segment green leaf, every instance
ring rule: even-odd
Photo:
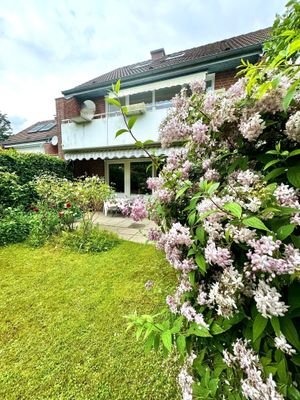
[[[300,149],[297,149],[291,152],[290,153],[288,157],[288,158],[293,157],[299,155],[300,155]]]
[[[161,337],[163,344],[168,351],[170,352],[172,348],[172,335],[170,330],[167,330],[162,333]]]
[[[269,181],[270,180],[274,179],[279,176],[286,172],[286,168],[282,167],[281,168],[277,168],[273,170],[265,176],[265,180]]]
[[[242,221],[245,226],[251,227],[262,230],[269,231],[270,231],[266,226],[259,218],[255,217],[250,217],[248,218],[242,220]]]
[[[152,334],[150,334],[145,342],[144,346],[144,350],[147,355],[151,350],[154,345],[154,342],[155,336],[153,332]]]
[[[185,354],[186,348],[186,340],[185,336],[181,335],[179,335],[176,339],[176,345],[179,353],[183,356]]]
[[[265,329],[267,325],[268,321],[269,320],[265,318],[260,314],[258,313],[254,321],[253,328],[253,342],[254,342],[261,336]]]
[[[208,188],[207,193],[210,195],[212,195],[218,188],[220,184],[221,183],[216,182],[214,183]]]
[[[183,323],[183,318],[182,316],[178,318],[177,318],[174,323],[172,328],[171,331],[172,334],[179,333],[182,327]]]
[[[117,137],[121,135],[126,132],[128,132],[128,130],[126,129],[121,129],[117,131],[115,135],[115,137]]]
[[[177,191],[176,197],[175,198],[177,199],[183,195],[191,186],[191,184],[187,184],[185,185]]]
[[[127,123],[128,125],[128,129],[130,129],[130,131],[133,127],[138,117],[136,116],[131,116],[128,121]]]
[[[115,87],[115,91],[118,95],[120,88],[121,84],[121,80],[120,79],[116,82]]]
[[[300,188],[300,166],[296,166],[288,168],[287,175],[288,181],[294,186],[298,188]]]
[[[288,398],[290,400],[299,400],[300,398],[300,391],[293,386],[291,385],[290,384],[287,390]]]
[[[277,236],[279,240],[284,240],[294,231],[295,227],[295,225],[293,224],[290,224],[282,226],[277,230]]]
[[[146,146],[151,144],[155,142],[152,140],[147,140],[143,142],[143,145]]]
[[[275,160],[273,160],[269,162],[264,166],[264,170],[268,169],[269,167],[276,164],[282,160],[277,159]]]
[[[298,354],[294,355],[291,359],[291,360],[295,365],[300,366],[300,354]]]
[[[194,335],[200,337],[211,337],[211,334],[210,334],[208,329],[199,325],[195,324],[197,323],[192,323],[186,334],[187,336]]]
[[[288,304],[290,305],[291,309],[292,310],[298,308],[300,308],[300,282],[295,280],[290,286],[288,289]]]
[[[300,351],[300,347],[299,336],[296,328],[292,320],[288,317],[285,317],[281,319],[282,323],[281,324],[281,328],[283,333],[286,337],[289,342],[299,351]]]
[[[119,108],[121,107],[121,103],[116,99],[115,98],[107,97],[106,100],[107,103],[112,104],[118,107]]]
[[[233,215],[238,218],[241,218],[242,214],[242,207],[237,203],[233,202],[229,202],[224,205],[223,208],[228,211]]]
[[[292,100],[293,99],[297,89],[296,87],[291,86],[288,90],[286,94],[283,99],[282,103],[284,111],[288,111],[287,110]]]
[[[288,383],[288,377],[286,369],[286,365],[285,358],[284,358],[278,363],[277,368],[277,373],[281,383],[286,384]]]
[[[196,230],[196,236],[198,240],[199,240],[201,244],[204,244],[205,240],[205,231],[203,227],[198,227]]]
[[[274,315],[271,319],[271,324],[273,328],[276,335],[276,336],[280,336],[281,333],[279,320],[278,317],[274,317]]]
[[[199,267],[200,272],[204,275],[205,275],[207,268],[207,264],[205,259],[203,255],[204,254],[198,253],[195,258],[197,266]]]

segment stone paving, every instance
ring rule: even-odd
[[[106,216],[101,212],[99,212],[94,219],[94,223],[98,224],[104,229],[117,233],[123,239],[139,243],[145,243],[147,239],[147,233],[150,228],[155,226],[154,222],[145,219],[136,223],[132,218],[124,217],[119,214],[110,214]]]

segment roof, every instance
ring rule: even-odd
[[[151,59],[130,65],[119,68],[97,77],[73,88],[62,92],[64,94],[68,94],[76,91],[98,87],[106,83],[115,81],[122,78],[133,77],[144,74],[148,72],[152,72],[166,70],[176,66],[180,67],[187,63],[194,62],[200,63],[209,57],[224,57],[229,52],[233,50],[240,50],[257,45],[261,47],[262,43],[269,37],[271,28],[267,28],[212,43],[166,55],[158,59],[153,60]]]
[[[8,139],[0,143],[0,145],[6,146],[24,143],[29,143],[33,142],[44,141],[51,138],[55,135],[57,135],[57,126],[56,121],[52,119],[53,120],[46,120],[37,122],[27,128],[16,134],[11,135]],[[42,130],[47,128],[47,124],[50,129]]]

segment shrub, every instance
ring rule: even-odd
[[[79,228],[72,232],[63,232],[59,240],[59,241],[63,246],[72,250],[87,253],[103,252],[111,249],[120,243],[121,241],[116,235],[110,232],[100,229],[96,226],[91,226],[81,225]]]
[[[32,224],[32,216],[17,209],[12,209],[8,208],[0,217],[0,246],[6,245],[8,244],[21,242],[26,240],[30,232]]]
[[[30,186],[27,184],[21,186],[18,175],[14,172],[10,172],[0,169],[0,204],[2,209],[9,208],[19,207],[23,205],[27,205],[31,196],[30,191]]]
[[[15,172],[19,179],[21,184],[27,183],[33,180],[35,176],[45,173],[52,174],[62,178],[72,178],[72,173],[69,168],[67,163],[61,159],[50,155],[29,153],[22,153],[16,152],[13,148],[8,150],[0,150],[0,167],[10,172]]]
[[[52,235],[59,233],[61,229],[61,222],[59,216],[57,212],[53,210],[44,209],[35,207],[34,210],[34,214],[32,217],[30,234],[28,238],[28,245],[35,247],[39,247],[45,244],[49,240]]]
[[[298,2],[290,1],[288,6],[294,10],[294,29],[280,34],[279,43],[292,41],[290,45],[283,44],[287,51],[281,51],[264,74],[255,81],[252,68],[248,70],[249,79],[243,78],[222,94],[204,92],[205,82],[196,82],[191,85],[191,97],[185,88],[173,101],[173,107],[161,127],[161,142],[165,147],[177,142],[184,142],[184,148],[169,156],[158,178],[148,181],[154,191],[150,207],[150,215],[159,225],[161,229],[150,232],[150,238],[156,240],[158,248],[164,251],[170,264],[178,273],[179,283],[174,293],[166,297],[169,315],[131,317],[131,324],[137,325],[137,336],[145,335],[147,349],[156,348],[161,344],[167,353],[175,347],[182,358],[183,364],[178,379],[184,399],[237,399],[265,400],[299,399],[300,353],[299,327],[300,323],[300,148],[299,48],[299,22],[300,10]],[[127,133],[135,122],[126,122]],[[278,32],[276,22],[274,40]],[[119,82],[115,94],[119,91]]]

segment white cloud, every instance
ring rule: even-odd
[[[54,98],[61,96],[61,91],[77,85],[120,66],[150,58],[150,50],[162,47],[169,53],[258,29],[271,25],[276,13],[282,13],[286,0],[274,0],[267,2],[256,0],[177,0],[112,0],[108,1],[100,0],[54,0],[47,2],[43,0],[2,0],[0,11],[0,46],[1,50],[0,71],[0,111],[6,113],[11,117],[15,132],[39,120],[51,118],[55,112]]]

